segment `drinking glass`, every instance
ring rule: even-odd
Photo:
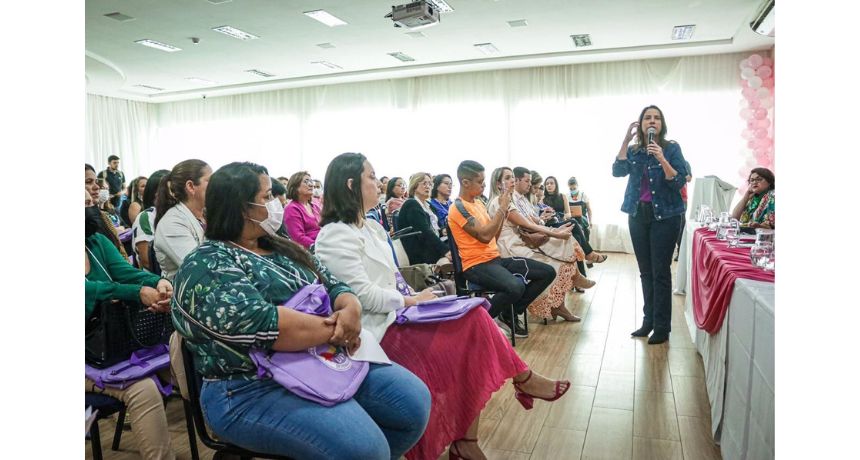
[[[733,225],[726,228],[725,233],[726,240],[728,241],[728,246],[733,248],[738,247],[740,234],[739,233],[739,228]]]
[[[767,246],[754,245],[750,250],[750,257],[752,265],[758,267],[762,268],[766,267],[770,260],[771,248]]]
[[[770,229],[758,228],[756,230],[756,245],[761,246],[765,246],[774,247],[774,230]]]

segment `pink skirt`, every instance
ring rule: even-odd
[[[479,415],[493,394],[510,378],[528,370],[528,366],[515,352],[485,309],[476,308],[460,319],[436,323],[393,325],[388,329],[381,343],[383,349],[393,361],[408,369],[422,380],[429,388],[432,398],[430,417],[426,431],[419,441],[405,456],[409,459],[437,459],[450,443],[465,436],[468,428]]]

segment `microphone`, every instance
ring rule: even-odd
[[[656,133],[656,129],[653,127],[649,127],[647,131],[648,139],[648,144],[650,145],[652,142]]]

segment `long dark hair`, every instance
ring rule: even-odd
[[[564,212],[564,201],[566,200],[559,192],[559,183],[555,176],[548,176],[544,181],[544,204],[548,205],[558,212]],[[547,182],[551,180],[555,183],[555,192],[550,193],[547,186]]]
[[[655,109],[659,112],[661,121],[661,129],[657,134],[657,144],[661,146],[661,148],[666,148],[668,142],[665,137],[668,130],[665,117],[661,109],[655,105],[650,105],[643,108],[638,119],[639,125],[637,128],[637,134],[638,138],[636,148],[642,148],[647,146],[647,136],[644,132],[642,126],[642,121],[647,110],[651,109]]]
[[[775,190],[775,178],[774,173],[770,170],[766,168],[762,167],[758,167],[751,170],[748,176],[748,180],[753,173],[759,174],[757,175],[767,181],[770,185],[769,190]]]
[[[127,189],[127,194],[129,198],[129,203],[138,202],[136,203],[142,204],[142,197],[138,191],[138,184],[141,179],[146,180],[148,179],[143,176],[139,176],[132,180],[129,185]]]
[[[185,185],[187,181],[191,180],[195,185],[199,185],[201,177],[209,166],[206,162],[196,159],[189,159],[179,163],[160,181],[155,201],[156,209],[155,227],[168,211],[168,210],[180,202],[185,201],[188,197],[185,189]]]
[[[235,241],[239,239],[245,224],[246,215],[260,190],[260,176],[269,174],[264,166],[248,162],[234,162],[219,168],[210,178],[205,197],[207,205],[206,210],[207,223],[205,233],[206,239],[225,242]],[[283,237],[266,235],[258,238],[258,243],[261,248],[270,250],[289,258],[319,275],[310,254],[301,246]]]
[[[162,178],[171,172],[165,169],[154,172],[147,180],[147,184],[144,189],[143,200],[142,205],[145,210],[155,205],[157,192]]]
[[[342,222],[348,224],[355,224],[359,222],[359,218],[364,215],[362,187],[362,175],[366,158],[363,154],[347,152],[339,155],[332,160],[327,168],[325,176],[325,185],[320,226],[322,227],[330,223]],[[348,179],[353,179],[352,190],[347,185]],[[390,183],[396,178],[392,178],[389,182]]]
[[[393,193],[393,189],[396,185],[398,181],[403,181],[405,186],[405,182],[402,177],[395,177],[390,178],[387,185],[386,194],[386,201],[394,197]],[[328,181],[325,182],[328,183]]]
[[[438,196],[438,189],[440,185],[441,185],[445,178],[447,178],[452,181],[452,187],[453,185],[453,181],[450,175],[446,174],[437,174],[433,179],[433,187],[431,191],[431,198],[435,200]]]

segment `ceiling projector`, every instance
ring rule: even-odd
[[[421,0],[397,6],[392,6],[392,11],[384,17],[391,18],[394,23],[395,27],[403,27],[412,29],[430,26],[436,24],[440,21],[440,10],[426,0]]]

